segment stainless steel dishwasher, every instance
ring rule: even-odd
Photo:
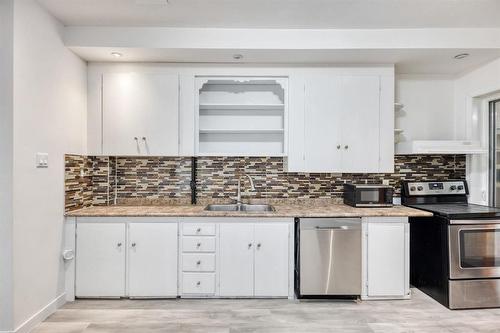
[[[295,283],[297,298],[325,298],[339,296],[359,296],[361,292],[361,278],[362,274],[361,265],[361,218],[302,218],[295,221],[296,234]]]

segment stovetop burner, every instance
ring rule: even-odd
[[[445,217],[449,219],[467,219],[496,218],[500,217],[500,208],[486,206],[474,204],[469,204],[467,199],[468,191],[467,181],[463,180],[449,180],[445,181],[403,181],[402,188],[402,203],[407,206],[431,212],[437,215]]]
[[[442,203],[440,204],[410,204],[406,205],[417,209],[425,210],[441,216],[446,217],[450,219],[460,219],[481,218],[485,218],[500,217],[500,208],[491,207],[473,204],[463,203]]]

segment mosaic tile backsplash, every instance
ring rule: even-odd
[[[445,179],[450,178],[461,179],[465,178],[465,155],[397,155],[395,159],[395,171],[391,174],[360,174],[290,173],[284,172],[283,158],[277,157],[199,157],[197,163],[197,195],[200,200],[221,199],[236,197],[238,177],[244,173],[251,175],[254,180],[256,191],[250,193],[246,178],[242,178],[242,194],[247,198],[285,198],[296,199],[319,198],[341,198],[343,193],[343,184],[347,182],[375,184],[387,180],[396,189],[395,194],[399,194],[401,180],[407,179],[412,180]],[[92,206],[126,203],[128,199],[141,199],[145,201],[162,200],[186,204],[190,204],[191,157],[115,157],[66,155],[65,161],[66,211]]]

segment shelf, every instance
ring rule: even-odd
[[[284,104],[200,104],[199,106],[200,110],[284,110]]]
[[[284,133],[284,129],[200,129],[199,132],[201,134],[280,134]]]

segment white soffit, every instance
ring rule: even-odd
[[[457,74],[479,66],[500,57],[500,29],[428,29],[326,30],[266,29],[193,29],[171,28],[117,27],[67,27],[65,31],[65,44],[84,59],[90,61],[173,62],[222,63],[235,62],[233,54],[242,54],[244,58],[237,62],[263,64],[291,64],[295,63],[316,64],[395,64],[397,73],[440,74]],[[469,57],[459,60],[452,58],[459,53],[470,53]],[[118,59],[111,58],[110,53],[116,51],[124,56]]]

